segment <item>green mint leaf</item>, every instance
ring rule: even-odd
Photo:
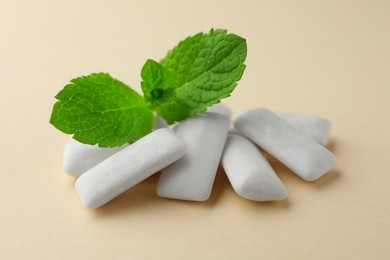
[[[90,75],[81,77],[71,80],[71,83],[65,86],[56,96],[57,101],[54,105],[50,119],[50,123],[62,132],[69,134],[74,134],[73,138],[83,143],[90,144],[97,144],[102,147],[109,147],[120,146],[126,143],[131,143],[142,137],[150,132],[155,123],[155,119],[152,112],[142,97],[136,92],[123,83],[113,78],[109,74],[101,73],[96,73]]]
[[[188,117],[191,113],[191,109],[184,104],[180,104],[176,94],[175,88],[169,87],[173,85],[169,83],[173,80],[171,80],[170,75],[166,69],[162,65],[155,61],[149,59],[145,64],[142,69],[141,74],[143,80],[141,83],[141,87],[143,91],[145,100],[149,105],[154,110],[165,119],[168,123],[172,123],[180,120],[175,120],[171,117],[166,114],[172,112],[175,117],[183,119]]]
[[[157,62],[153,60],[149,59],[144,65],[141,72],[141,76],[143,80],[141,83],[141,87],[144,94],[144,98],[150,105],[155,106],[158,104],[160,99],[163,99],[162,95],[166,95],[166,92],[169,88],[167,84],[168,82],[168,77],[167,70],[161,65]]]
[[[158,63],[149,59],[144,66],[141,73],[142,81],[141,85],[147,102],[160,115],[170,124],[184,119],[204,111],[210,106],[229,96],[241,78],[245,68],[244,62],[246,58],[247,50],[246,40],[234,34],[228,34],[226,30],[216,29],[212,29],[208,34],[199,33],[182,41],[173,49]]]

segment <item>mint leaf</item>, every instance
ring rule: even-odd
[[[166,112],[174,111],[175,117],[178,118],[184,118],[188,117],[191,113],[191,111],[185,104],[181,105],[178,102],[176,95],[175,89],[170,87],[170,81],[171,83],[170,75],[166,69],[162,65],[155,61],[149,59],[145,64],[142,69],[141,76],[143,80],[141,83],[141,87],[143,91],[145,99],[151,107],[154,110],[165,119],[168,123],[172,123],[179,120],[169,120],[170,117],[168,117]]]
[[[228,34],[226,30],[216,29],[212,30],[207,34],[199,33],[184,40],[168,53],[166,57],[160,61],[160,64],[152,60],[148,60],[143,67],[141,74],[142,80],[141,84],[146,100],[152,108],[170,124],[184,119],[197,113],[205,111],[207,107],[219,102],[223,98],[228,97],[240,80],[245,68],[244,62],[247,54],[246,40],[234,34]]]
[[[169,90],[169,86],[167,85],[168,81],[168,77],[167,70],[161,65],[157,62],[153,60],[149,59],[144,65],[141,72],[141,76],[143,80],[141,83],[141,87],[143,91],[144,95],[144,99],[152,105],[157,105],[159,100],[163,99],[163,95],[166,95],[167,90]]]
[[[226,30],[213,29],[208,33],[199,33],[184,40],[168,53],[166,57],[159,62],[148,60],[143,67],[141,74],[142,79],[141,86],[144,93],[144,98],[123,83],[104,73],[97,73],[74,79],[55,96],[58,100],[53,107],[50,123],[65,133],[74,135],[73,138],[83,143],[92,144],[97,144],[102,147],[113,147],[133,142],[150,132],[155,122],[153,115],[153,109],[170,124],[204,111],[210,106],[229,96],[241,78],[245,68],[244,62],[247,54],[246,40],[234,34],[228,34]]]
[[[50,119],[50,123],[63,132],[69,134],[74,134],[73,138],[83,143],[90,144],[97,144],[102,147],[109,147],[120,146],[126,143],[131,143],[150,132],[155,122],[152,112],[142,97],[137,93],[123,83],[113,78],[109,74],[101,73],[96,73],[88,76],[81,77],[71,80],[71,83],[65,86],[56,96],[57,101],[54,105]]]

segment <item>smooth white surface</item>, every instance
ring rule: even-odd
[[[82,203],[87,208],[96,208],[101,206],[148,177],[182,157],[185,152],[185,148],[184,144],[173,131],[167,128],[162,128],[149,134],[110,157],[81,175],[77,180],[75,186]]]
[[[168,125],[164,119],[162,117],[155,115],[156,120],[156,124],[153,129],[153,131],[158,130],[158,129],[168,127]]]
[[[127,145],[121,147],[109,148],[103,148],[96,146],[81,143],[73,139],[65,145],[63,157],[63,164],[64,170],[67,174],[75,176],[79,176],[86,171],[94,166],[122,149]]]
[[[326,119],[317,116],[305,115],[301,115],[289,113],[277,113],[277,115],[290,124],[297,130],[306,136],[315,140],[324,146],[326,144],[329,136],[331,125],[330,121]]]
[[[308,137],[312,138],[321,144],[325,145],[328,139],[330,131],[331,125],[330,121],[324,118],[316,116],[307,115],[303,115],[291,113],[279,112],[277,115],[290,124],[297,130]],[[237,116],[238,117],[241,115],[255,109],[245,109],[238,111]],[[229,133],[236,134],[241,134],[238,130],[232,127]]]
[[[312,139],[305,136],[288,123],[272,112],[264,108],[258,108],[250,111],[239,116],[234,122],[234,127],[244,135],[268,152],[303,179],[310,181],[316,180],[332,169],[336,163],[335,156],[329,151],[317,142]]]
[[[63,157],[63,164],[64,170],[67,174],[75,176],[79,176],[86,171],[99,163],[122,149],[129,145],[127,144],[120,147],[106,148],[100,147],[96,145],[92,145],[84,144],[73,139],[65,145]],[[156,120],[156,124],[153,129],[153,131],[163,128],[168,126],[164,119],[159,116],[155,115]]]
[[[79,176],[83,173],[107,158],[129,145],[127,144],[120,147],[106,148],[100,147],[97,145],[90,145],[81,143],[73,139],[71,139],[65,146],[64,150],[63,159],[63,164],[64,170],[67,174],[75,176]],[[168,126],[164,119],[159,116],[155,115],[156,120],[156,124],[153,129],[153,131],[163,128]]]
[[[222,103],[218,103],[208,108],[207,112],[216,113],[224,115],[230,118],[232,113],[230,108],[226,106]]]
[[[228,117],[220,114],[206,112],[175,125],[175,131],[185,143],[187,150],[185,155],[179,160],[162,171],[157,187],[157,194],[163,197],[184,200],[201,201],[207,200],[210,196],[216,173],[229,128],[230,121]]]
[[[221,160],[222,165],[231,184],[236,193],[247,199],[257,201],[266,201],[281,200],[287,198],[287,192],[284,186],[266,159],[255,145],[247,139],[238,135],[232,135],[230,134],[227,139]]]

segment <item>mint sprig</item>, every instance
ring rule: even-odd
[[[57,101],[54,105],[50,119],[50,123],[63,132],[67,134],[74,134],[73,138],[83,143],[90,144],[97,144],[102,147],[110,147],[119,146],[129,142],[133,142],[150,132],[155,122],[153,114],[142,97],[133,90],[121,82],[104,73],[97,73],[71,80],[71,83],[65,86],[56,96]]]
[[[242,76],[245,68],[244,62],[247,54],[246,40],[234,34],[228,34],[226,30],[213,29],[208,33],[199,33],[182,41],[168,53],[166,57],[159,62],[150,59],[144,65],[141,72],[143,97],[121,82],[104,73],[96,73],[74,79],[59,92],[56,96],[57,101],[53,108],[50,123],[65,134],[73,134],[73,138],[83,143],[90,144],[97,144],[102,147],[112,147],[134,142],[151,131],[155,123],[153,110],[161,116],[170,124],[180,121],[204,111],[210,106],[229,96]]]
[[[151,103],[156,109],[157,113],[165,119],[169,124],[180,121],[197,113],[205,111],[208,107],[218,102],[223,98],[228,97],[240,80],[245,68],[244,62],[246,57],[247,51],[246,41],[242,38],[234,34],[228,34],[226,30],[219,29],[215,30],[212,29],[208,34],[199,33],[184,40],[168,53],[166,57],[160,61],[160,67],[154,62],[147,61],[142,71],[151,69],[151,64],[156,64],[152,67],[155,73],[141,73],[143,81],[142,86],[146,85],[148,88],[143,88],[146,97],[149,92],[149,86],[153,86],[153,90],[156,95],[152,95],[152,99],[147,101]]]

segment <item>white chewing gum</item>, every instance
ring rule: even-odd
[[[282,200],[287,197],[287,192],[285,187],[272,168],[266,159],[255,145],[247,139],[239,135],[233,135],[229,134],[225,146],[221,161],[222,165],[231,184],[236,193],[247,199],[257,201],[269,201]]]
[[[63,157],[63,165],[65,173],[75,176],[79,176],[91,168],[112,155],[121,150],[129,144],[122,145],[121,147],[106,148],[95,145],[83,144],[73,139],[65,145]],[[161,128],[168,127],[167,123],[159,116],[155,115],[156,120],[156,124],[153,129],[153,131],[157,130]]]
[[[157,192],[159,196],[168,198],[195,201],[206,201],[210,196],[215,177],[228,132],[230,121],[229,117],[216,113],[205,112],[186,120],[176,125],[174,129],[175,131],[185,143],[187,150],[185,155],[179,160],[166,168],[162,170],[157,188]]]
[[[319,142],[320,144],[325,145],[327,142],[329,136],[331,125],[327,119],[316,116],[306,115],[302,115],[287,113],[277,113],[277,115],[290,124],[296,129],[300,132],[308,137],[313,139]]]
[[[156,123],[153,129],[151,130],[153,131],[163,128],[169,127],[168,126],[168,125],[165,120],[161,117],[157,115],[155,115],[156,121]]]
[[[65,173],[74,176],[79,176],[83,173],[102,161],[124,148],[126,145],[121,147],[109,148],[102,148],[95,145],[90,145],[81,143],[75,140],[71,140],[65,145],[63,157],[63,165]]]
[[[185,146],[181,139],[171,130],[167,128],[162,128],[147,135],[108,158],[87,171],[78,178],[75,185],[78,194],[83,205],[87,208],[96,208],[102,206],[130,188],[182,157],[185,152]]]
[[[231,114],[231,110],[228,107],[221,103],[218,103],[208,108],[207,112],[216,113],[224,115],[230,118],[232,113]]]
[[[282,163],[302,178],[308,181],[313,181],[319,178],[329,171],[335,166],[336,162],[335,156],[329,151],[316,141],[304,135],[276,114],[264,108],[255,109],[240,115],[234,122],[234,126],[238,131],[258,145],[276,158]]]
[[[329,120],[321,117],[309,115],[305,115],[289,113],[279,112],[277,115],[290,124],[297,130],[308,137],[313,139],[320,143],[320,144],[325,145],[327,142],[330,132],[331,125]],[[241,115],[254,109],[246,109],[238,112],[237,117]],[[231,134],[240,134],[238,130],[233,127],[230,131]]]

